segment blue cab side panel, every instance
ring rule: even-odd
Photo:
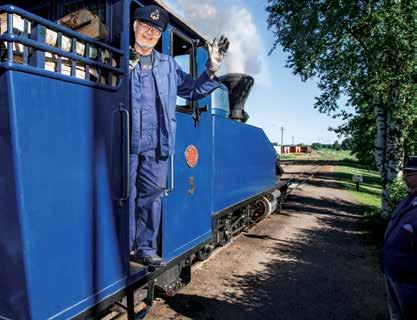
[[[20,222],[20,218],[18,214],[19,195],[15,172],[15,166],[13,148],[14,142],[14,138],[12,134],[12,129],[10,109],[10,100],[7,94],[11,84],[10,79],[10,72],[3,72],[0,76],[0,260],[2,263],[2,270],[0,273],[0,318],[9,319],[29,319],[29,308],[27,298],[26,283],[24,266]]]
[[[163,207],[162,248],[163,259],[170,260],[197,246],[212,236],[212,220],[210,215],[212,202],[212,156],[213,152],[212,145],[212,122],[211,111],[201,113],[201,121],[196,125],[192,114],[177,112],[177,134],[174,161],[174,191],[164,198]],[[198,150],[198,163],[193,169],[188,166],[185,159],[185,150],[190,145],[194,145]],[[197,69],[199,73],[204,72],[207,53],[203,48],[197,48]],[[211,106],[211,97],[207,96],[197,102],[199,107]]]
[[[163,207],[163,236],[162,243],[164,259],[170,260],[182,254],[203,242],[211,237],[211,217],[210,213],[211,203],[210,190],[211,192],[211,148],[209,131],[210,125],[209,117],[208,113],[204,114],[200,127],[195,128],[193,123],[192,116],[178,113],[177,118],[178,126],[174,169],[175,167],[175,184],[174,191],[165,197]],[[185,149],[191,144],[197,147],[199,154],[199,158],[197,166],[193,168],[188,167],[185,160]]]
[[[114,204],[112,189],[112,170],[119,167],[120,153],[113,140],[120,141],[117,128],[118,108],[121,93],[113,92],[14,71],[6,71],[11,83],[1,101],[0,178],[0,212],[2,224],[1,231],[8,228],[9,232],[0,232],[0,256],[5,270],[17,269],[8,279],[2,279],[0,294],[10,296],[10,292],[5,292],[9,287],[22,305],[15,308],[28,306],[29,311],[26,317],[13,317],[12,301],[0,305],[0,315],[11,318],[40,319],[69,319],[124,287],[128,269],[128,258],[126,226],[127,213]],[[5,89],[2,75],[1,91]]]
[[[262,129],[246,124],[214,115],[213,117],[214,123],[214,159],[213,202],[213,214],[274,187],[276,184],[275,167],[276,155],[272,145],[265,134]]]

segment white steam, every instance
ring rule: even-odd
[[[265,56],[259,32],[256,27],[253,20],[252,15],[249,10],[243,7],[234,5],[231,6],[216,0],[169,0],[165,1],[168,6],[172,7],[179,16],[205,36],[211,40],[216,36],[223,34],[229,38],[230,42],[230,47],[225,59],[225,65],[228,72],[246,73],[253,76],[262,83],[270,82],[265,79],[264,68],[261,57]]]

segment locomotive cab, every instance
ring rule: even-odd
[[[160,230],[159,252],[168,264],[167,269],[154,271],[131,262],[129,257],[127,200],[129,195],[130,119],[129,96],[129,52],[134,40],[132,26],[134,10],[139,6],[153,3],[163,5],[160,1],[142,0],[31,1],[11,0],[12,5],[0,6],[0,207],[0,249],[0,259],[5,267],[0,276],[0,319],[52,319],[87,318],[102,311],[126,295],[132,311],[132,293],[139,288],[147,288],[149,303],[152,299],[155,278],[160,289],[171,293],[190,280],[192,257],[220,243],[245,222],[228,224],[233,217],[250,217],[240,213],[275,188],[275,159],[272,147],[262,130],[246,124],[243,109],[229,109],[233,98],[230,94],[236,85],[226,79],[223,85],[211,95],[198,101],[189,101],[178,97],[176,110],[177,136],[175,154],[171,156]],[[204,45],[207,40],[170,11],[170,24],[158,43],[157,50],[172,56],[183,69],[195,78],[204,71],[208,54]],[[82,13],[90,20],[70,28],[54,22],[79,9],[88,9]]]

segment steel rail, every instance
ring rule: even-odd
[[[290,194],[300,186],[302,186],[304,184],[316,174],[320,169],[323,166],[329,162],[328,160],[324,160],[320,162],[322,163],[316,164],[318,165],[313,166],[309,172],[306,172],[301,173],[295,177],[292,178],[287,181],[288,188],[287,195]],[[306,174],[306,173],[308,174],[308,176],[299,182],[294,185],[296,186],[291,186],[293,180],[294,182],[298,176]]]

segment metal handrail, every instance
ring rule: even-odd
[[[169,180],[170,185],[169,187],[167,186],[165,190],[165,196],[166,196],[173,191],[175,186],[174,183],[174,176],[175,178],[174,169],[174,156],[175,155],[171,154],[170,159],[170,182]]]
[[[83,41],[94,45],[100,47],[104,48],[123,56],[124,54],[123,50],[118,49],[77,32],[43,18],[35,15],[34,14],[15,6],[11,5],[4,5],[0,7],[0,12],[5,12],[9,13],[16,14],[32,21],[34,21],[55,31],[59,32],[70,37],[74,37]]]
[[[28,73],[41,76],[59,80],[77,84],[93,87],[103,88],[111,91],[115,91],[119,90],[122,85],[122,80],[115,86],[100,83],[72,76],[61,74],[43,69],[38,68],[27,65],[11,62],[7,62],[0,63],[0,69],[9,69]]]
[[[17,42],[37,49],[43,51],[49,52],[63,57],[90,65],[95,66],[120,74],[124,74],[123,69],[113,67],[95,60],[90,59],[79,55],[75,53],[68,52],[64,50],[39,42],[17,35],[13,34],[8,34],[6,33],[0,36],[0,41],[13,42]]]
[[[8,43],[7,52],[7,61],[0,63],[0,67],[3,68],[22,71],[89,86],[100,87],[112,90],[118,90],[121,85],[121,81],[117,81],[116,85],[112,85],[113,74],[119,78],[125,74],[124,68],[119,67],[125,52],[77,32],[33,14],[27,11],[12,5],[4,5],[0,7],[0,13],[7,12],[7,30],[0,37],[0,42],[4,42]],[[57,55],[56,61],[57,67],[55,71],[46,70],[43,64],[45,52]],[[23,60],[23,64],[19,63],[15,63],[14,58],[13,43],[18,43],[24,45]],[[22,35],[14,33],[14,29],[13,16],[15,15],[24,20],[24,30]],[[40,58],[39,63],[32,64],[28,64],[28,47],[33,48],[39,52]],[[62,57],[71,61],[71,71],[70,77],[61,73],[62,63]],[[57,39],[56,44],[50,44],[46,43],[45,34],[49,31],[57,33]],[[76,68],[77,62],[81,63],[85,65],[85,78],[81,79],[76,76]],[[29,37],[28,28],[29,22],[39,28],[41,32],[37,31],[35,38],[31,39]],[[62,49],[62,37],[70,38],[71,42],[71,47],[70,51]],[[96,81],[90,81],[90,67],[96,67],[99,77]],[[104,84],[100,82],[100,75],[103,71],[107,72],[109,84]],[[86,47],[82,54],[77,54],[77,42]],[[97,52],[96,56],[90,58],[90,51],[93,47]],[[108,62],[103,62],[103,53],[107,55]],[[113,66],[114,58],[116,59],[116,67]]]

